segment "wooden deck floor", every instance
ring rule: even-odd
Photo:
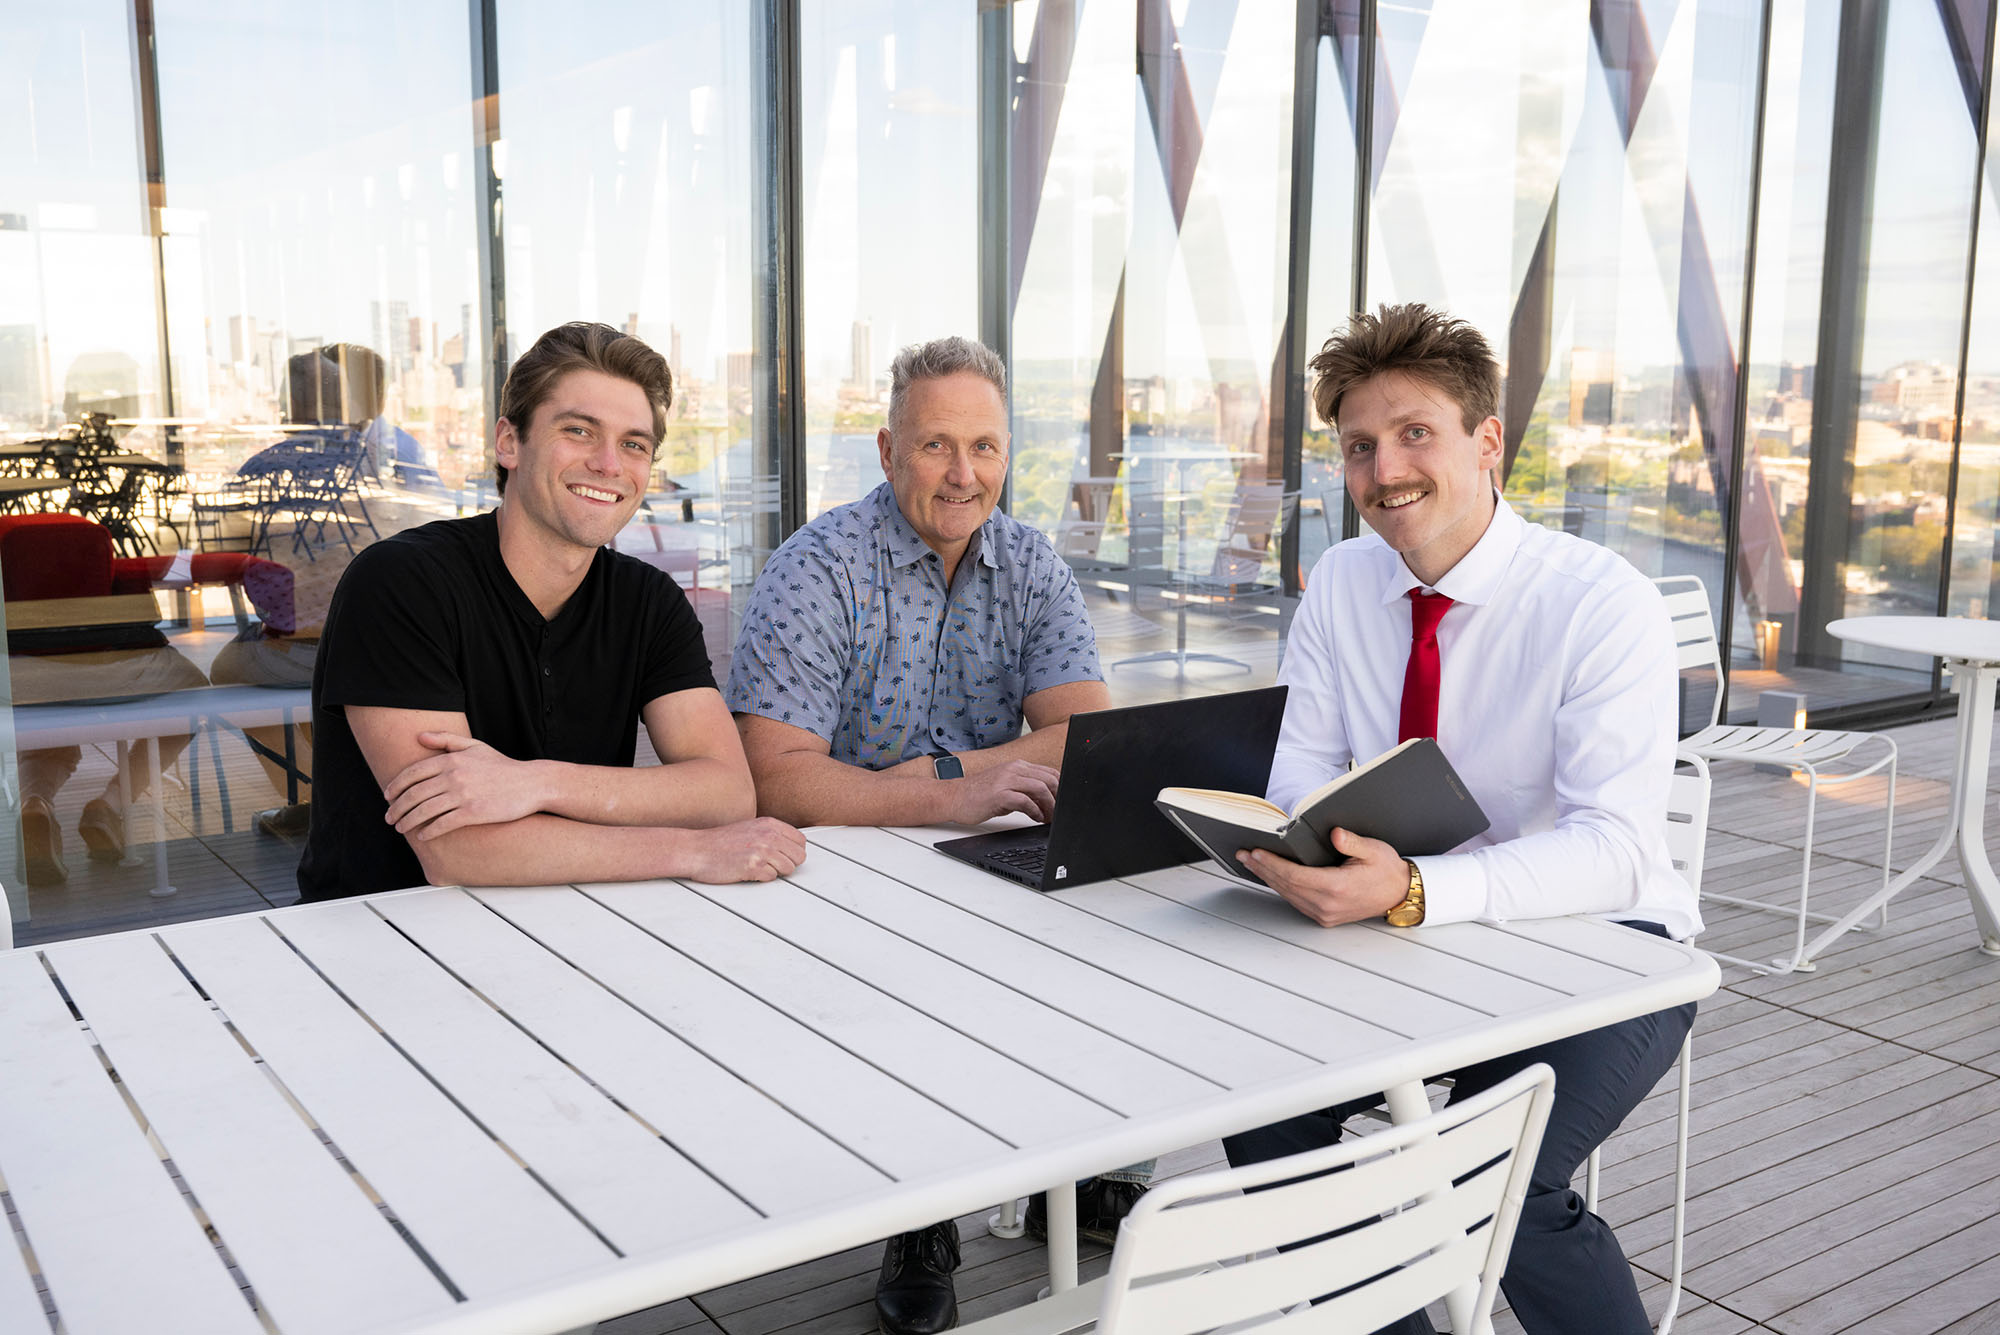
[[[2000,1332],[2000,998],[2000,961],[1980,955],[1954,858],[1897,900],[1887,931],[1851,934],[1812,974],[1766,977],[1725,965],[1723,990],[1704,1006],[1696,1027],[1688,1279],[1678,1329],[1688,1335]],[[203,802],[170,790],[176,897],[149,899],[150,870],[85,865],[79,849],[69,889],[36,893],[24,943],[289,901],[295,847],[255,833],[250,815],[277,800],[251,761],[225,745],[219,762],[229,785],[232,833],[223,833],[208,750]],[[604,1324],[603,1335],[857,1335],[875,1330],[871,1298],[880,1245],[870,1245]],[[1789,778],[1718,766],[1706,881],[1710,890],[1784,898],[1797,888],[1805,790]],[[1674,1123],[1670,1079],[1605,1147],[1602,1211],[1616,1226],[1653,1312],[1665,1298]],[[1837,911],[1878,884],[1883,784],[1871,778],[1821,799],[1814,905]],[[1948,719],[1892,730],[1901,752],[1894,863],[1908,866],[1942,828],[1955,735]],[[988,1236],[983,1213],[960,1220],[966,1258],[957,1285],[967,1319],[1030,1300],[1044,1281],[1038,1246]],[[1109,673],[1120,703],[1267,683],[1277,661],[1275,638],[1251,637],[1229,650],[1252,666],[1146,664]],[[1708,905],[1706,947],[1755,959],[1787,949],[1790,929],[1772,915]],[[1107,619],[1105,658],[1171,645],[1171,613],[1164,628]],[[1212,1142],[1170,1156],[1161,1171],[1178,1174],[1219,1164],[1220,1148]],[[94,756],[65,793],[75,807],[108,775],[108,758]],[[1083,1266],[1086,1277],[1102,1269],[1101,1253]]]

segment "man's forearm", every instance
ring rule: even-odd
[[[651,879],[683,875],[693,867],[692,844],[700,832],[660,826],[608,826],[591,824],[542,813],[511,822],[467,826],[428,840],[410,841],[431,884],[512,886]]]
[[[530,762],[545,787],[541,811],[596,826],[668,826],[706,828],[751,818],[756,814],[756,792],[745,769],[710,758],[699,758],[672,764],[628,768],[574,764],[547,760]]]
[[[1066,721],[1030,731],[1012,741],[978,751],[956,753],[968,774],[977,773],[1013,760],[1021,760],[1059,768],[1064,754],[1068,725]],[[891,769],[888,773],[895,773],[914,765],[928,765],[928,760],[917,760]]]
[[[793,752],[769,759],[758,772],[757,804],[761,813],[797,825],[924,825],[947,819],[948,784],[961,781],[936,779],[928,759],[921,759],[876,772],[819,754]],[[980,752],[961,755],[967,770],[971,771]]]

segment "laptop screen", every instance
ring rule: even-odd
[[[1275,686],[1074,715],[1070,721],[1047,860],[1050,889],[1196,861],[1206,855],[1157,810],[1154,799],[1164,786],[1211,788],[1262,795],[1268,781],[1288,688]]]

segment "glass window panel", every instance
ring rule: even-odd
[[[1845,579],[1845,616],[1937,612],[1943,547],[1977,140],[1963,85],[1948,74],[1953,62],[1939,6],[1896,2],[1888,7],[1878,152],[1871,209],[1861,393],[1852,458],[1854,487]],[[1844,644],[1841,658],[1903,690],[1929,686],[1931,657]]]
[[[1765,689],[1796,689],[1794,656],[1810,481],[1810,453],[1824,262],[1839,10],[1838,0],[1776,0],[1772,8],[1762,165],[1758,204],[1758,243],[1747,366],[1745,455],[1733,624],[1730,629],[1733,721],[1754,719],[1755,695]]]
[[[123,418],[158,414],[160,382],[156,260],[147,213],[129,6],[97,0],[61,7],[7,0],[0,4],[0,126],[0,261],[0,435],[12,441],[58,427],[81,412],[101,410]]]
[[[498,6],[501,135],[504,140],[505,270],[509,351],[516,356],[546,329],[569,320],[597,320],[640,336],[667,357],[675,373],[676,397],[646,503],[617,546],[671,570],[692,591],[717,675],[725,673],[741,609],[768,542],[765,533],[780,504],[776,473],[753,449],[754,379],[771,350],[753,347],[752,191],[757,181],[748,8],[722,0],[665,5],[615,0],[558,8],[509,1]]]
[[[1774,608],[1746,608],[1757,619],[1757,668],[1775,670],[1816,709],[1928,691],[1934,666],[1927,656],[1848,644],[1824,633],[1825,623],[1841,616],[1935,612],[1939,604],[1952,435],[1976,144],[1966,85],[1958,76],[1941,6],[1894,2],[1885,6],[1871,40],[1879,51],[1879,87],[1869,145],[1832,176],[1852,180],[1858,203],[1830,217],[1829,235],[1854,229],[1856,208],[1864,220],[1858,299],[1851,303],[1853,329],[1838,328],[1831,352],[1797,324],[1836,295],[1809,288],[1788,295],[1782,316],[1759,313],[1760,343],[1752,355],[1780,380],[1759,425],[1760,460],[1783,524],[1781,544],[1799,608],[1788,616],[1773,559],[1752,560],[1750,515],[1744,524],[1746,574],[1779,595]],[[1834,69],[1831,55],[1803,75],[1801,105],[1827,100]],[[1818,363],[1836,356],[1859,372],[1852,379]],[[1810,434],[1830,424],[1840,438],[1814,443]],[[1778,358],[1763,350],[1782,336],[1786,346]],[[1786,67],[1774,52],[1774,73]]]
[[[1301,572],[1309,574],[1326,548],[1339,540],[1343,518],[1344,485],[1340,454],[1331,425],[1320,419],[1312,401],[1312,375],[1307,364],[1352,311],[1356,126],[1353,110],[1358,92],[1359,32],[1343,30],[1321,36],[1316,53],[1316,94],[1305,333],[1298,354],[1298,373],[1305,377],[1305,427],[1301,448],[1301,514],[1299,546]]]
[[[1288,270],[1294,7],[1274,0],[1170,6],[1089,5],[1077,16],[1072,55],[1063,70],[1029,69],[1016,122],[1015,154],[1042,151],[1025,128],[1054,116],[1041,190],[1015,218],[1015,246],[1026,250],[1012,330],[1017,384],[1014,513],[1050,530],[1089,590],[1130,600],[1119,606],[1093,604],[1105,658],[1116,669],[1154,661],[1162,666],[1112,678],[1117,691],[1180,691],[1193,679],[1185,649],[1216,650],[1221,666],[1272,672],[1282,581],[1278,559],[1283,525],[1297,522],[1297,494],[1285,491],[1283,447],[1270,427]],[[1053,24],[1045,12],[1036,36],[1054,46]],[[1134,80],[1131,41],[1139,30],[1138,79]]]
[[[939,336],[978,336],[976,8],[907,0],[807,0],[801,6],[801,76],[804,366],[807,421],[806,515],[858,499],[883,480],[876,437],[886,412],[889,366],[899,348]]]
[[[43,442],[86,411],[126,419],[158,415],[161,405],[156,253],[147,211],[128,6],[96,0],[61,7],[0,0],[0,446],[0,470],[17,489],[6,508],[33,509],[68,504],[69,489],[41,493],[24,489],[63,481],[41,466]],[[21,800],[21,815],[38,838],[54,833],[69,744],[37,745],[39,702],[62,694],[62,669],[51,661],[12,656],[25,642],[16,624],[0,667],[0,781]],[[43,872],[46,843],[24,851],[19,844],[21,825],[11,809],[0,823],[0,910],[10,913],[18,941],[62,902],[41,874],[39,892],[22,884],[29,852]],[[25,619],[19,598],[64,593],[52,561],[32,561],[10,542],[1,576],[8,584],[8,618]],[[59,810],[72,842],[85,798],[79,782]]]
[[[1420,300],[1443,308],[1485,330],[1507,365],[1501,413],[1510,449],[1505,494],[1523,517],[1609,545],[1649,575],[1699,574],[1720,603],[1726,498],[1735,459],[1736,349],[1742,299],[1759,31],[1742,5],[1685,1],[1630,8],[1599,33],[1582,6],[1454,6],[1384,15],[1375,115],[1383,162],[1371,205],[1369,302]]]

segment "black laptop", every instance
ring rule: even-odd
[[[1158,812],[1154,799],[1164,786],[1211,788],[1262,795],[1268,781],[1288,688],[1278,686],[1073,715],[1070,721],[1052,823],[962,837],[936,844],[937,851],[1038,890],[1051,890],[1195,861],[1208,856]]]

